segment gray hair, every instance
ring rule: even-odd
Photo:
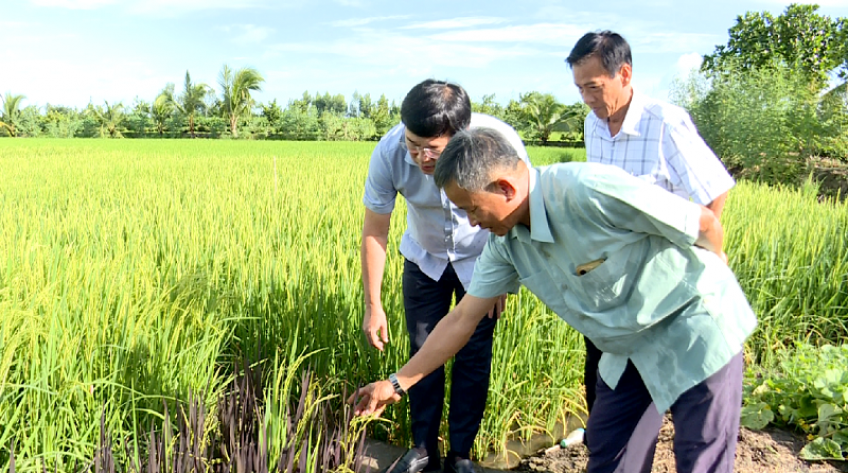
[[[434,173],[434,181],[439,188],[444,188],[449,182],[455,182],[458,187],[470,192],[478,192],[488,188],[491,183],[490,174],[494,169],[501,168],[515,169],[520,159],[517,152],[507,139],[494,129],[484,128],[473,129],[460,131],[453,136],[437,161]]]

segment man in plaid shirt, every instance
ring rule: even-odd
[[[566,60],[572,70],[575,84],[578,88],[585,103],[591,108],[584,125],[584,137],[587,154],[587,161],[617,166],[632,174],[686,199],[705,206],[720,218],[728,192],[735,184],[722,163],[702,139],[687,112],[679,107],[650,98],[633,89],[632,83],[632,60],[630,46],[619,34],[609,31],[587,33],[578,40]],[[587,350],[585,370],[586,399],[590,414],[596,397],[597,372],[601,353],[590,340],[584,338]]]

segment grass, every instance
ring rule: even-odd
[[[373,143],[185,141],[7,140],[0,141],[0,446],[15,446],[17,471],[41,470],[41,460],[63,472],[92,455],[98,443],[101,418],[114,437],[141,443],[151,428],[162,429],[165,404],[172,418],[191,393],[203,393],[202,402],[210,413],[233,380],[233,362],[246,357],[262,364],[267,403],[281,405],[298,392],[291,373],[306,362],[328,393],[388,375],[408,358],[400,288],[402,259],[396,250],[405,224],[402,200],[392,221],[383,303],[389,316],[391,342],[383,355],[367,347],[360,329],[363,310],[359,262],[363,184]],[[724,216],[730,260],[762,322],[749,347],[752,357],[765,363],[773,349],[799,339],[842,341],[848,296],[848,259],[844,235],[848,233],[848,205],[818,203],[811,192],[773,189],[742,183],[732,192]],[[510,435],[549,429],[569,413],[581,411],[582,340],[525,290],[510,300],[496,333],[490,401],[474,452],[502,449]],[[371,435],[402,444],[408,442],[409,422],[404,403],[387,411],[388,422],[372,423]],[[529,154],[536,165],[586,159],[583,150],[532,147]],[[0,453],[0,469],[8,465],[8,451]],[[269,413],[268,426],[281,425]]]

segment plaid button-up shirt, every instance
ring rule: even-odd
[[[700,136],[688,113],[680,107],[654,100],[634,90],[632,99],[620,131],[612,137],[607,122],[590,112],[585,121],[584,134],[588,162],[614,165],[633,175],[701,205],[707,205],[736,184],[721,162]]]

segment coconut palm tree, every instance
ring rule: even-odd
[[[0,111],[0,129],[6,129],[11,137],[16,137],[17,133],[16,124],[20,115],[20,105],[25,96],[23,95],[15,95],[8,92],[5,96],[0,95],[0,99],[3,103],[2,111]]]
[[[209,86],[203,83],[197,84],[192,84],[189,71],[187,71],[185,77],[184,92],[177,98],[175,98],[172,90],[167,100],[177,110],[188,118],[189,124],[189,131],[192,138],[195,138],[195,117],[198,112],[203,112],[206,108],[205,97],[211,90]]]
[[[531,92],[520,97],[523,110],[524,120],[532,136],[539,139],[543,145],[546,145],[554,128],[564,124],[569,128],[578,127],[582,125],[570,109],[557,102],[553,94],[542,94],[538,92]]]
[[[159,135],[162,136],[164,132],[164,128],[166,120],[174,113],[174,107],[171,99],[174,93],[174,84],[169,83],[157,97],[150,108],[150,112],[158,131]]]
[[[219,83],[222,89],[223,99],[223,110],[230,122],[231,133],[234,138],[238,137],[238,117],[250,112],[254,104],[251,95],[251,91],[261,91],[261,85],[265,80],[256,69],[247,67],[234,71],[225,64],[220,74]]]
[[[110,138],[122,138],[123,136],[119,130],[126,118],[124,105],[121,102],[110,105],[108,101],[104,101],[105,106],[94,106],[90,104],[86,112],[95,118],[101,127],[101,137],[108,133]]]

